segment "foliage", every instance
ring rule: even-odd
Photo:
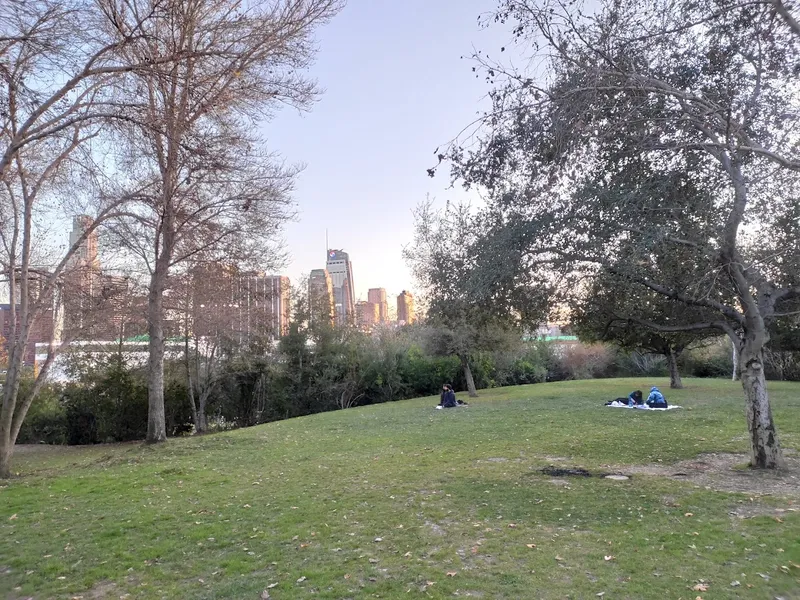
[[[487,391],[467,409],[436,411],[431,397],[317,415],[236,431],[176,440],[165,446],[128,445],[85,448],[34,448],[18,454],[20,476],[0,490],[0,555],[8,569],[0,581],[0,595],[68,598],[112,593],[147,600],[158,598],[258,598],[266,588],[273,598],[453,597],[469,594],[486,598],[597,598],[669,598],[707,596],[686,590],[704,580],[713,598],[791,598],[797,588],[800,530],[796,490],[787,485],[789,496],[723,492],[662,476],[637,476],[621,483],[596,477],[563,479],[559,484],[537,470],[554,463],[601,472],[611,464],[626,474],[651,463],[668,467],[703,453],[744,452],[739,384],[718,380],[687,380],[688,389],[671,392],[669,400],[688,409],[652,414],[604,408],[603,401],[667,380],[630,379],[557,383]],[[788,446],[800,444],[799,384],[771,383],[776,418]],[[740,471],[733,476],[739,486],[757,485],[759,478]]]
[[[63,405],[60,401],[61,391],[59,386],[51,385],[43,388],[31,405],[26,419],[20,431],[17,443],[24,444],[42,443],[47,444],[66,444],[68,440],[68,433],[65,410]],[[27,388],[33,384],[32,376],[28,375],[22,379],[20,387],[23,393],[27,393]]]
[[[427,350],[433,354],[454,355],[460,359],[470,395],[475,395],[476,388],[471,370],[474,354],[479,351],[501,349],[508,341],[509,337],[520,336],[520,325],[534,321],[533,313],[540,319],[544,313],[544,292],[518,286],[510,290],[499,290],[475,268],[476,248],[481,227],[468,205],[447,205],[443,211],[434,211],[432,202],[428,201],[419,207],[415,216],[415,237],[413,243],[405,249],[404,255],[409,264],[427,303],[428,337],[426,341]]]
[[[796,161],[800,123],[793,65],[800,54],[800,37],[789,9],[776,14],[774,2],[728,3],[715,0],[602,0],[592,11],[582,11],[582,3],[550,0],[500,0],[492,20],[512,25],[513,37],[540,72],[499,64],[478,52],[476,69],[492,83],[493,108],[484,115],[475,138],[457,140],[448,153],[455,179],[484,190],[489,199],[482,218],[486,231],[474,248],[481,254],[472,261],[498,286],[529,288],[532,280],[546,287],[555,281],[564,297],[582,290],[580,284],[606,272],[678,306],[703,310],[696,320],[671,322],[668,310],[640,323],[662,333],[716,330],[737,344],[754,466],[777,468],[783,460],[772,418],[764,376],[764,355],[770,322],[793,309],[800,296],[800,275],[795,242],[800,164]]]

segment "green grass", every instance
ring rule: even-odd
[[[553,461],[602,471],[605,465],[667,464],[708,452],[744,452],[748,450],[740,385],[720,380],[688,380],[686,390],[667,393],[669,400],[688,409],[656,414],[604,408],[602,401],[652,384],[644,379],[556,383],[486,391],[467,409],[435,411],[433,399],[411,400],[296,419],[218,435],[175,440],[158,447],[129,445],[51,449],[18,455],[14,465],[21,475],[0,489],[0,597],[69,598],[256,598],[270,585],[271,598],[598,598],[705,598],[800,598],[800,517],[798,495],[771,498],[720,492],[656,476],[636,476],[628,482],[573,478],[557,483],[537,470]],[[800,384],[770,383],[775,418],[784,448],[800,448]],[[745,505],[759,515],[743,520],[728,513]],[[690,589],[702,580],[710,586],[707,593]],[[776,520],[773,509],[788,510]]]

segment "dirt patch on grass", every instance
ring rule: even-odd
[[[774,495],[800,498],[800,459],[793,455],[786,455],[786,468],[776,471],[764,471],[754,470],[747,467],[748,457],[743,454],[712,453],[701,455],[695,458],[670,465],[655,464],[627,466],[622,468],[623,472],[636,474],[662,476],[681,481],[686,481],[704,487],[719,491],[744,493],[754,495]]]

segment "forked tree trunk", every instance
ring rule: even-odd
[[[746,397],[746,413],[750,438],[751,454],[751,467],[773,469],[782,467],[784,464],[782,451],[777,437],[766,387],[766,382],[763,365],[763,348],[756,349],[750,348],[745,345],[740,354],[740,377]]]
[[[671,347],[667,357],[669,367],[670,379],[670,389],[683,389],[682,381],[677,362],[679,354],[673,349]]]
[[[478,397],[472,373],[469,365],[469,361],[466,355],[459,355],[468,389],[468,393],[469,397],[473,398]]]

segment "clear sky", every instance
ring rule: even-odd
[[[310,114],[285,109],[263,128],[270,148],[282,154],[290,163],[304,163],[307,167],[298,179],[295,196],[300,213],[298,221],[287,226],[285,237],[292,262],[283,271],[295,281],[315,268],[324,268],[326,227],[331,247],[345,249],[352,259],[357,298],[366,299],[368,287],[384,287],[392,297],[404,289],[414,289],[413,282],[402,256],[402,247],[413,240],[413,208],[430,194],[442,206],[446,200],[466,197],[460,189],[450,189],[449,173],[444,169],[432,180],[425,171],[435,164],[434,150],[451,139],[486,107],[487,83],[475,78],[468,55],[476,48],[496,55],[511,39],[505,27],[479,28],[478,16],[496,7],[496,0],[350,0],[343,12],[318,33],[319,53],[311,74],[325,91]]]

